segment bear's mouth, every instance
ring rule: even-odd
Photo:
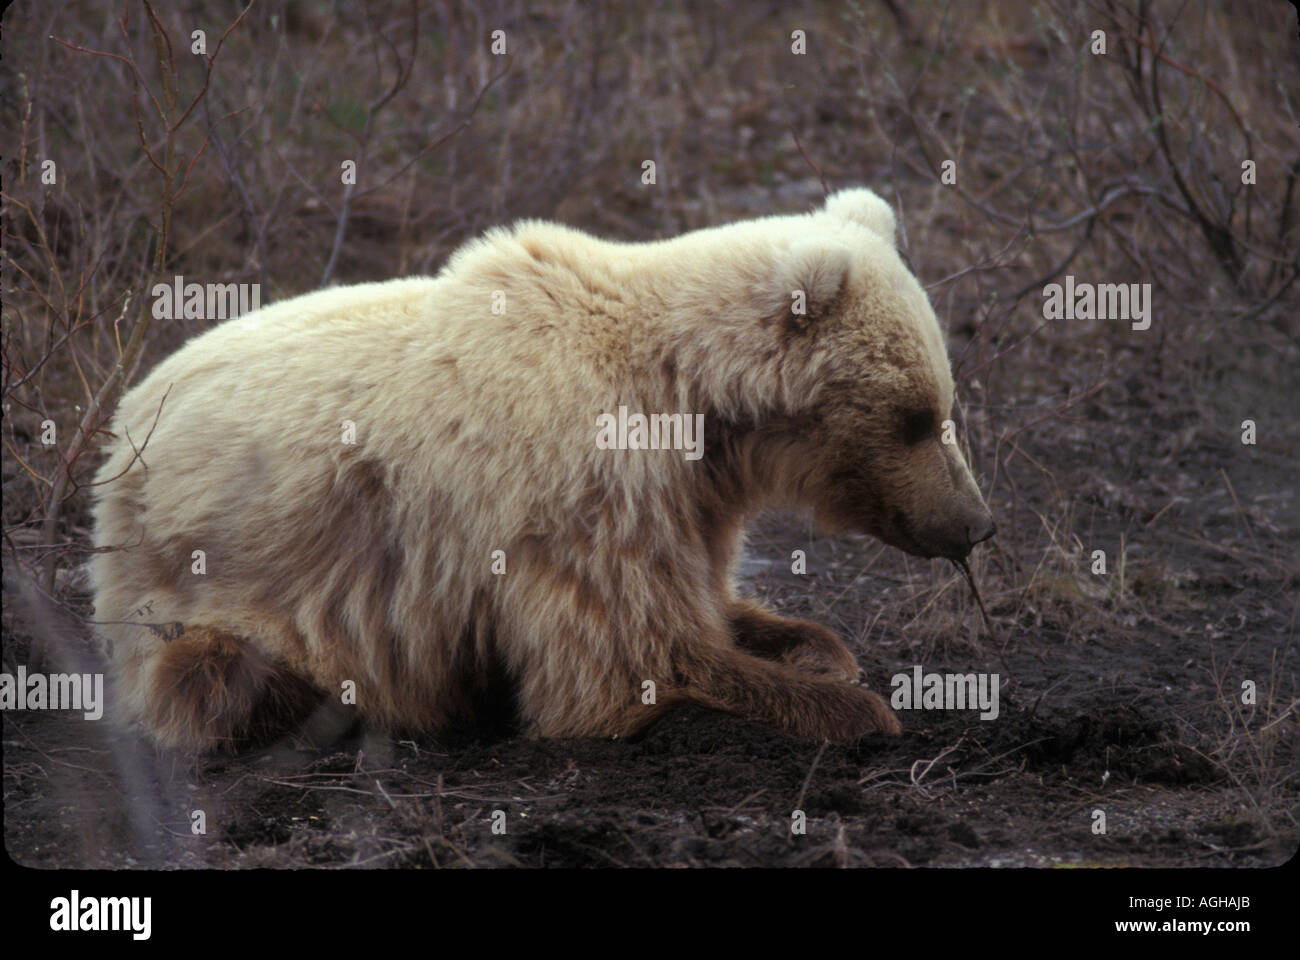
[[[927,546],[925,542],[917,533],[905,514],[900,510],[893,510],[891,517],[891,522],[894,529],[895,538],[888,541],[894,546],[916,556],[928,559],[942,558],[954,561],[964,560],[971,551],[972,545],[956,546],[956,541],[943,547]]]

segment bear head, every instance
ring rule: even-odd
[[[895,220],[889,204],[867,189],[850,189],[831,196],[823,209],[804,218],[777,243],[762,303],[752,304],[768,319],[764,326],[780,343],[782,394],[806,397],[806,402],[785,402],[786,436],[803,438],[788,444],[795,496],[826,529],[863,531],[917,556],[960,559],[995,533],[995,524],[957,443],[953,384],[944,338],[927,295],[903,261],[895,245]]]

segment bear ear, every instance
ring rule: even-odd
[[[819,239],[797,240],[787,248],[775,251],[776,261],[773,279],[760,312],[765,322],[777,322],[787,333],[802,332],[835,309],[843,295],[848,281],[852,255],[850,250],[841,243]]]
[[[893,211],[889,204],[871,190],[864,188],[856,188],[837,192],[826,201],[825,212],[830,216],[866,227],[893,245],[895,241],[896,223]]]

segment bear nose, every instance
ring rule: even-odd
[[[969,543],[973,546],[993,537],[996,532],[996,524],[991,516],[986,516],[968,528],[967,532]]]

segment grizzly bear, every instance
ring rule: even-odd
[[[291,732],[324,700],[383,731],[444,731],[509,693],[511,713],[531,736],[620,737],[640,731],[674,705],[692,701],[805,737],[845,740],[900,728],[887,703],[860,683],[856,658],[830,629],[782,616],[736,593],[732,575],[747,520],[766,507],[805,510],[827,530],[864,532],[920,557],[964,558],[995,526],[958,447],[941,436],[954,402],[944,338],[925,293],[897,254],[892,209],[868,189],[837,192],[817,212],[749,220],[650,243],[613,243],[557,224],[529,221],[491,230],[456,251],[439,275],[321,290],[224,322],[183,346],[122,399],[96,490],[95,614],[115,668],[117,714],[169,748],[234,750]]]

